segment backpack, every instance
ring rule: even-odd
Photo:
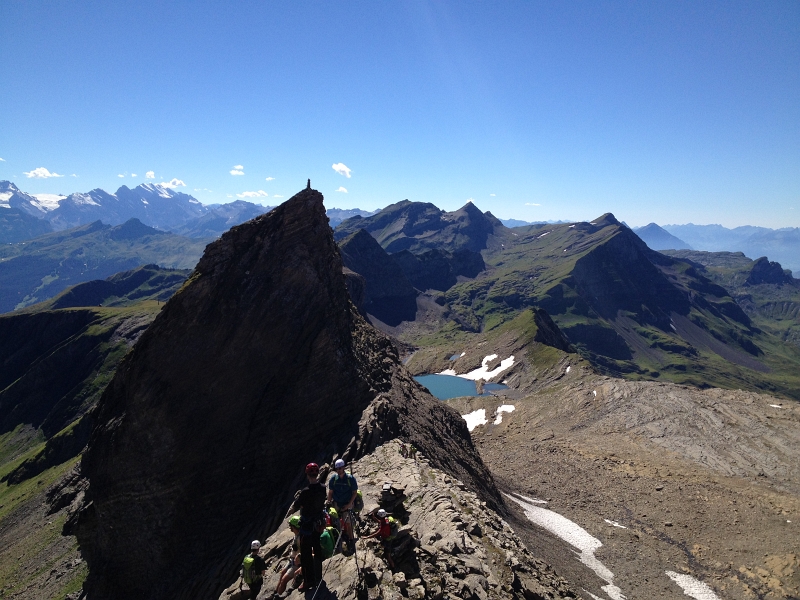
[[[388,520],[390,527],[390,536],[386,540],[393,540],[397,536],[399,529],[399,525],[397,520],[392,516],[388,516]]]
[[[325,528],[324,532],[320,535],[320,545],[322,549],[324,559],[330,558],[334,552],[334,547],[337,537],[338,532],[331,526]]]
[[[364,504],[363,497],[361,490],[359,489],[357,493],[356,497],[353,503],[353,511],[358,514],[364,508]]]
[[[260,574],[254,572],[253,565],[255,559],[252,555],[248,554],[244,559],[242,565],[242,577],[244,583],[250,585],[254,583],[260,579]]]

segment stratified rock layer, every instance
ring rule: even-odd
[[[250,539],[263,538],[278,526],[310,460],[322,462],[339,453],[355,459],[395,435],[416,444],[436,466],[460,478],[491,504],[500,505],[490,475],[477,456],[462,418],[427,394],[400,365],[391,343],[364,322],[348,299],[341,262],[325,215],[321,194],[308,188],[270,213],[233,229],[209,246],[188,282],[169,302],[126,359],[98,405],[92,437],[82,463],[82,473],[91,483],[71,524],[91,569],[85,587],[89,598],[191,598],[217,596],[241,560],[241,551]]]

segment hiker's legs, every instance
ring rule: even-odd
[[[343,512],[342,527],[342,544],[347,545],[349,554],[352,554],[355,550],[355,541],[353,520],[354,516],[351,510],[348,510]]]
[[[312,539],[311,539],[314,557],[313,561],[314,577],[315,584],[321,583],[322,577],[322,573],[323,553],[320,541],[320,533],[316,532],[312,535]]]
[[[255,600],[257,597],[262,587],[263,583],[263,579],[259,579],[255,582],[254,582],[249,585],[250,591],[250,599]]]
[[[301,555],[301,566],[304,578],[304,588],[307,589],[316,585],[316,570],[315,566],[313,533],[301,535],[300,545]],[[319,546],[319,534],[316,534],[316,545]]]

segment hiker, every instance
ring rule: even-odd
[[[242,589],[242,583],[248,584],[249,589],[249,598],[255,600],[259,593],[263,584],[263,574],[266,568],[265,560],[258,554],[262,544],[257,540],[251,541],[251,551],[244,559],[242,565],[242,580],[239,585],[240,592]]]
[[[280,595],[285,591],[288,584],[291,580],[302,574],[302,569],[300,565],[300,540],[299,536],[300,526],[300,517],[294,514],[289,520],[289,526],[294,536],[291,553],[286,567],[282,570],[280,579],[275,594]]]
[[[393,542],[397,534],[398,527],[397,522],[393,517],[387,515],[387,512],[383,509],[379,509],[375,515],[370,515],[377,521],[379,526],[377,531],[364,537],[363,539],[370,539],[380,537],[380,541],[384,549],[384,554],[388,564],[391,569],[395,569],[392,553]]]
[[[331,477],[328,484],[327,502],[335,507],[341,513],[343,554],[348,555],[355,551],[355,542],[353,528],[353,511],[354,502],[358,494],[358,485],[354,476],[345,472],[345,462],[341,459],[337,459],[334,464],[335,472]],[[349,547],[348,551],[343,550],[345,545]],[[348,511],[352,511],[349,515],[343,514]]]
[[[313,589],[320,583],[322,576],[322,550],[320,544],[320,534],[325,525],[324,510],[326,496],[324,486],[318,481],[319,467],[316,463],[309,463],[305,469],[308,485],[301,490],[289,510],[289,514],[300,510],[300,524],[299,529],[301,564],[304,582],[299,590],[305,591]]]

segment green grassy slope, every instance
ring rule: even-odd
[[[514,241],[482,252],[488,269],[473,280],[459,283],[445,292],[445,299],[453,317],[443,330],[489,331],[514,318],[528,307],[544,308],[583,356],[603,372],[637,379],[660,379],[701,386],[717,386],[761,390],[796,398],[800,397],[799,351],[768,330],[757,325],[723,287],[698,269],[697,265],[651,251],[639,238],[610,215],[604,215],[591,223],[535,226],[510,230]],[[431,336],[417,338],[411,333],[404,341],[422,345],[432,342]]]
[[[753,271],[757,263],[739,252],[668,251],[664,253],[679,259],[690,261],[705,275],[714,282],[727,289],[757,327],[771,333],[787,343],[800,347],[800,280],[792,278],[784,272],[782,278],[780,266],[772,269],[771,277],[753,277]]]
[[[115,228],[98,222],[69,230],[49,234],[24,242],[0,246],[0,287],[3,291],[0,301],[0,312],[6,312],[40,302],[56,295],[71,285],[87,281],[107,278],[113,274],[147,264],[158,264],[165,267],[181,269],[193,268],[203,251],[208,240],[191,239],[159,231],[143,225],[134,219]]]

